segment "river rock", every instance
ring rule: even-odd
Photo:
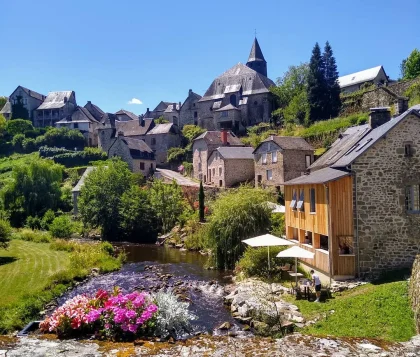
[[[263,336],[267,336],[269,335],[271,331],[270,327],[267,323],[259,321],[253,321],[253,327],[257,334]]]
[[[229,322],[225,322],[217,328],[220,330],[228,330],[232,327],[230,323]]]

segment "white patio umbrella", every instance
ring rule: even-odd
[[[270,209],[273,210],[270,212],[275,213],[285,213],[285,206],[279,205],[275,203],[271,202],[268,202],[267,204]]]
[[[308,251],[298,246],[294,246],[292,247],[280,252],[277,256],[278,257],[294,257],[295,259],[295,273],[297,273],[297,258],[301,258],[312,259],[314,258],[314,253]],[[295,275],[296,281],[297,284],[297,275]]]
[[[251,238],[241,241],[253,247],[267,246],[268,250],[268,268],[270,271],[270,246],[281,246],[292,245],[296,244],[284,238],[280,238],[270,234],[267,234],[263,235],[252,238]]]

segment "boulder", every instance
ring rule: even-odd
[[[232,327],[230,323],[229,322],[225,322],[219,326],[218,329],[221,330],[228,330]]]

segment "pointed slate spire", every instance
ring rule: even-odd
[[[265,76],[267,76],[267,62],[266,62],[259,44],[257,39],[255,36],[254,40],[250,53],[247,64],[246,64],[248,67]]]

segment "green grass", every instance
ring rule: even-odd
[[[69,267],[70,262],[68,253],[61,251],[54,251],[49,248],[50,244],[44,243],[36,243],[18,240],[11,240],[9,250],[0,250],[0,307],[17,301],[23,296],[39,290],[45,287],[49,277],[56,273]]]
[[[310,320],[317,316],[323,317],[317,323],[303,329],[302,333],[321,336],[330,335],[344,337],[354,337],[377,338],[389,341],[407,341],[415,334],[415,330],[413,314],[410,308],[408,298],[408,281],[397,281],[379,284],[367,284],[338,295],[324,303],[315,303],[304,300],[295,300],[291,297],[286,298],[297,305],[306,319]]]

